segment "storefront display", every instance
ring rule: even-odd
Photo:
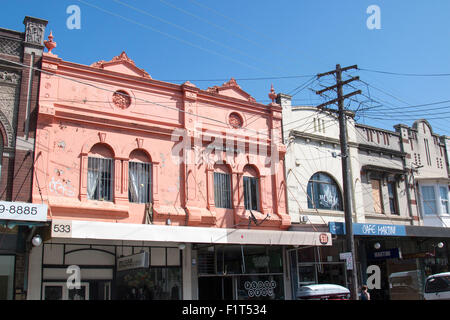
[[[125,300],[179,300],[181,296],[181,289],[182,285],[181,274],[181,269],[177,267],[165,268],[167,267],[152,267],[144,269],[144,268],[126,271],[122,271],[118,273],[116,282],[117,294],[118,299]]]
[[[181,253],[179,247],[169,247],[117,245],[112,243],[88,244],[80,242],[66,242],[61,240],[61,242],[43,243],[41,299],[48,300],[174,300],[182,299],[182,276]],[[79,286],[67,286],[71,283],[67,278],[71,275],[80,281]],[[67,272],[69,266],[77,266],[78,274]]]
[[[224,299],[243,300],[277,300],[285,298],[284,290],[282,248],[281,246],[267,247],[269,246],[224,245],[219,246],[211,246],[198,249],[199,291],[199,299],[216,299],[220,300]]]
[[[340,260],[339,253],[343,251],[343,241],[335,241],[333,247],[301,247],[289,250],[291,282],[291,286],[294,298],[296,295],[299,287],[314,284],[335,284],[347,287],[347,279],[345,262]]]
[[[14,281],[15,259],[15,255],[0,255],[0,300],[12,300],[14,293]]]

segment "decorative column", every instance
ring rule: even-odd
[[[159,175],[160,167],[160,163],[158,162],[152,162],[152,175],[151,179],[152,183],[152,198],[153,208],[157,210],[160,206],[160,202],[158,190]]]
[[[84,202],[87,201],[87,195],[88,165],[88,153],[81,153],[80,155],[81,159],[80,168],[80,175],[81,173],[80,180],[80,186],[79,195],[80,201]]]
[[[128,170],[129,158],[123,158],[115,157],[114,160],[114,203],[128,205],[129,201],[128,196]]]
[[[215,212],[215,208],[214,181],[214,167],[210,165],[208,165],[206,170],[207,186],[207,207],[211,212]]]

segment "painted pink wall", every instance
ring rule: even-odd
[[[173,225],[184,225],[247,228],[249,212],[244,210],[242,178],[245,164],[251,164],[260,177],[261,212],[254,214],[260,223],[270,212],[270,216],[257,228],[285,229],[290,226],[290,219],[286,212],[285,202],[284,171],[282,161],[278,161],[274,173],[264,163],[270,155],[270,148],[267,156],[259,156],[250,150],[255,146],[270,143],[267,135],[273,127],[281,137],[281,108],[275,104],[266,105],[258,104],[233,81],[207,91],[201,90],[190,83],[177,85],[154,80],[123,54],[108,62],[102,61],[90,67],[65,61],[52,54],[44,54],[42,68],[57,75],[42,74],[41,80],[33,191],[33,201],[41,203],[43,199],[49,206],[49,218],[112,221],[131,223],[145,223],[145,204],[128,203],[128,161],[133,150],[139,149],[148,155],[153,165],[153,203],[155,224],[165,224],[167,218],[171,219]],[[213,134],[221,136],[232,133],[238,140],[247,141],[244,153],[227,159],[225,166],[232,175],[233,209],[215,208],[213,181],[214,163],[213,156],[206,157],[203,163],[175,163],[173,156],[182,144],[172,137],[174,130],[186,130],[184,141],[200,137],[194,133],[200,122],[204,131],[203,138]],[[88,200],[86,195],[87,177],[87,158],[92,147],[99,143],[108,147],[114,155],[115,180],[113,202]],[[131,104],[124,110],[113,102],[113,92],[123,90],[131,96]],[[231,112],[237,112],[243,119],[243,127],[250,129],[245,133],[227,124]],[[190,149],[187,153],[195,158],[194,149],[204,156],[211,142],[205,141],[196,148]],[[272,151],[284,160],[285,147],[280,144]],[[256,130],[265,130],[259,141],[256,136]]]

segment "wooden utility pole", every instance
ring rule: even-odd
[[[355,77],[345,81],[342,81],[342,72],[351,69],[357,69],[356,65],[343,68],[342,69],[338,63],[335,70],[325,73],[316,75],[319,78],[327,75],[336,74],[336,85],[315,92],[319,95],[327,91],[337,89],[337,99],[332,100],[318,106],[317,108],[321,109],[327,105],[338,103],[338,112],[340,135],[341,158],[343,183],[344,201],[346,247],[348,252],[351,252],[351,263],[353,267],[352,269],[348,271],[351,282],[350,292],[352,300],[358,300],[358,289],[357,274],[354,239],[352,221],[352,200],[353,192],[352,181],[350,173],[351,168],[350,163],[350,156],[348,147],[347,132],[347,120],[344,105],[344,100],[356,94],[361,94],[361,90],[356,91],[346,95],[343,95],[343,86],[351,82],[359,79],[359,77]]]

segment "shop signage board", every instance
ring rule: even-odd
[[[20,202],[14,202],[0,201],[0,220],[5,220],[28,221],[32,221],[47,222],[47,213],[48,209],[47,205],[43,204],[28,203]]]
[[[402,258],[401,252],[399,248],[392,248],[394,249],[376,251],[370,252],[368,255],[368,259],[371,260],[382,260],[391,259]]]
[[[353,234],[363,236],[407,236],[405,226],[401,225],[374,224],[362,223],[353,223]],[[341,235],[345,235],[345,224],[341,222],[329,222],[329,230],[331,234]]]
[[[141,268],[148,268],[149,266],[149,256],[148,252],[143,252],[136,254],[119,258],[117,260],[117,271],[121,271],[134,269]]]

